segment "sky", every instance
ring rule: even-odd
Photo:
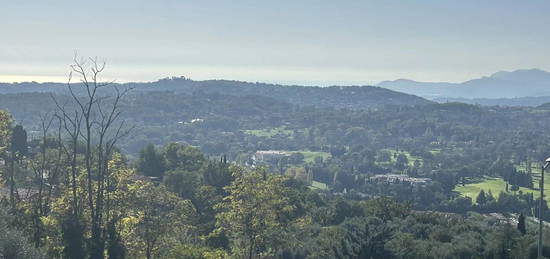
[[[195,80],[222,79],[308,85],[362,85],[403,78],[421,81],[436,81],[459,82],[491,74],[497,71],[536,68],[550,71],[550,1],[469,0],[367,1],[301,0],[255,1],[239,0],[227,1],[157,0],[153,1],[129,0],[97,0],[93,1],[37,0],[16,1],[0,0],[0,82],[43,81],[65,82],[75,52],[82,57],[96,57],[107,62],[105,78],[122,82],[135,81],[151,81],[170,76],[184,76]]]

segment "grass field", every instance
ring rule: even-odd
[[[533,182],[533,186],[537,188],[537,190],[539,185],[540,179],[541,165],[537,163],[533,163],[532,162],[531,167]],[[545,172],[545,176],[544,189],[546,194],[545,197],[548,197],[547,194],[550,194],[550,174],[547,172]],[[521,171],[526,172],[528,171],[525,164],[521,164],[516,166],[516,169]],[[538,193],[534,196],[539,197]]]
[[[531,166],[531,171],[534,173],[540,173],[540,165],[536,163],[532,163]],[[527,168],[526,164],[523,163],[519,165],[515,165],[516,170],[517,170],[525,172],[529,171],[527,169]]]
[[[500,193],[505,191],[506,185],[505,181],[501,178],[489,177],[484,177],[486,178],[476,180],[478,182],[471,183],[464,186],[460,185],[457,185],[454,190],[464,196],[470,197],[475,203],[475,200],[480,191],[483,190],[486,192],[491,192],[496,199]],[[533,196],[536,198],[540,197],[538,188],[538,184],[540,176],[535,173],[533,179],[534,185],[537,189],[531,189],[523,187],[520,187],[518,192],[520,191],[524,193],[533,193]],[[546,193],[550,192],[550,176],[547,172],[545,175],[545,180],[544,189]],[[509,190],[509,193],[513,193],[513,192]],[[545,197],[549,197],[546,194]],[[547,178],[549,181],[546,181]]]
[[[301,151],[293,151],[290,153],[302,153],[304,156],[304,162],[307,163],[313,163],[316,157],[320,156],[321,157],[325,160],[331,157],[331,154],[326,152],[318,152],[303,150],[299,150]]]
[[[316,181],[312,181],[312,183],[310,187],[311,188],[313,189],[328,190],[328,186],[324,183]]]
[[[244,132],[247,134],[254,135],[260,137],[264,137],[268,138],[272,137],[276,135],[292,136],[293,132],[293,131],[288,129],[285,127],[279,127],[277,128],[260,129],[252,130],[245,130]]]
[[[440,148],[435,148],[429,151],[429,152],[433,154],[438,154],[442,151],[441,150]]]

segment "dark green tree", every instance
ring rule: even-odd
[[[397,156],[395,165],[396,169],[400,170],[404,170],[407,166],[408,164],[408,160],[407,156],[401,153]]]
[[[485,205],[487,201],[487,198],[485,194],[484,190],[481,190],[478,195],[476,199],[476,203],[481,206]]]
[[[199,149],[193,147],[188,145],[183,145],[175,143],[170,143],[164,147],[163,153],[166,163],[166,169],[169,170],[179,169],[191,171],[197,171],[201,169],[206,161],[206,159]]]
[[[120,235],[117,230],[116,225],[116,223],[113,219],[112,221],[108,223],[107,230],[107,248],[108,258],[111,259],[120,259],[125,258],[125,251],[122,239],[121,239]]]
[[[167,172],[164,178],[164,184],[169,191],[176,193],[180,197],[184,199],[188,199],[194,202],[195,200],[196,189],[200,186],[200,179],[197,171],[189,171],[178,169],[176,170],[172,170]]]
[[[204,184],[216,187],[217,190],[221,193],[223,193],[223,187],[229,185],[233,179],[233,177],[229,169],[229,165],[225,156],[218,161],[209,161],[207,166],[204,169],[203,176],[203,180]]]
[[[163,177],[165,169],[164,160],[162,156],[155,148],[153,144],[148,144],[142,151],[141,149],[139,159],[137,162],[137,170],[141,173],[146,176],[157,177]]]
[[[27,156],[28,154],[27,132],[26,131],[21,125],[16,125],[13,129],[12,133],[11,144],[11,148],[12,152],[16,153],[18,157],[21,156]]]
[[[386,250],[385,245],[391,238],[392,236],[391,228],[380,219],[375,217],[356,217],[345,221],[342,225],[344,232],[343,238],[338,241],[331,249],[334,253],[336,258],[391,258],[392,256],[390,251]]]
[[[85,227],[77,217],[73,214],[67,214],[62,218],[61,227],[63,243],[64,244],[63,253],[64,258],[74,259],[86,257],[85,244],[84,236],[85,232]]]
[[[525,216],[521,213],[518,218],[518,222],[517,227],[520,232],[524,235],[526,234],[526,229]]]

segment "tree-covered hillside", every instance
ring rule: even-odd
[[[263,96],[294,104],[308,106],[361,109],[381,107],[385,105],[413,105],[430,103],[429,101],[416,96],[401,93],[374,86],[348,86],[344,87],[338,86],[324,87],[287,86],[262,83],[253,83],[236,81],[220,80],[195,81],[181,77],[182,78],[169,78],[147,83],[137,83],[115,84],[120,89],[132,88],[134,93],[157,91],[166,91],[189,94],[200,92],[204,93],[241,96]],[[12,84],[0,83],[0,94],[12,93],[20,93],[45,92],[66,94],[66,85],[58,83],[18,83]],[[76,87],[75,93],[82,95],[83,93]],[[114,92],[105,90],[105,94]]]

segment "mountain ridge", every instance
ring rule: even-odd
[[[424,82],[405,79],[401,79],[380,82],[378,86],[397,91],[421,96],[427,98],[468,98],[472,99],[477,98],[516,98],[527,97],[550,96],[550,72],[545,71],[537,68],[531,69],[522,69],[511,71],[499,71],[487,76],[473,79],[458,83],[442,82]]]

